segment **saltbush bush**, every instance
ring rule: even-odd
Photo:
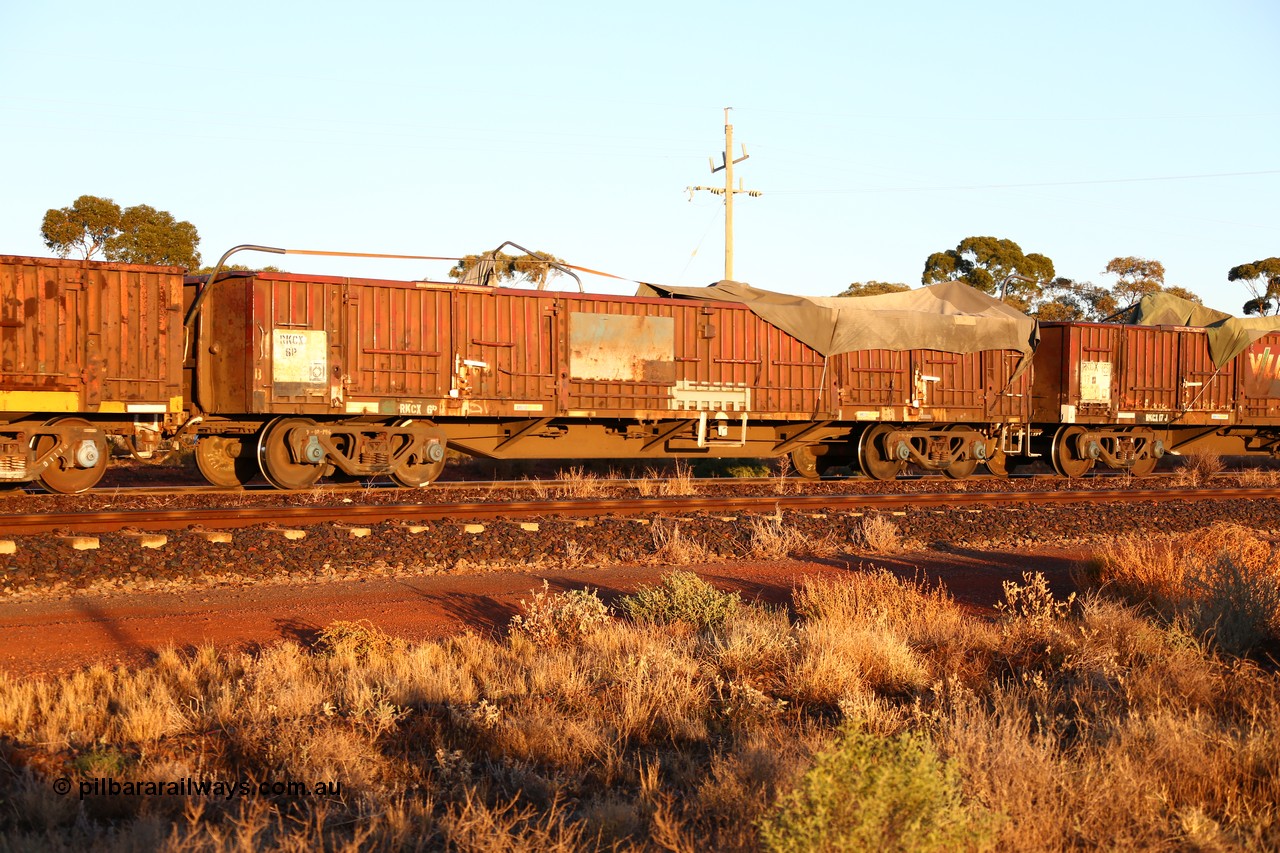
[[[576,589],[556,594],[549,592],[549,583],[544,580],[542,590],[533,592],[532,599],[520,601],[521,613],[513,617],[510,623],[511,633],[522,635],[538,646],[552,646],[575,643],[610,621],[612,617],[612,611],[591,588]]]
[[[985,831],[984,822],[972,819],[962,800],[957,773],[922,735],[909,734],[884,737],[849,728],[832,748],[820,753],[794,790],[782,798],[775,812],[760,821],[761,840],[770,851],[899,850],[922,851],[965,849],[981,846]]]
[[[618,603],[619,608],[636,622],[664,625],[676,622],[689,622],[701,628],[719,627],[742,606],[740,596],[736,593],[721,592],[692,572],[677,571],[664,574],[658,587],[642,587],[632,595],[622,598]]]

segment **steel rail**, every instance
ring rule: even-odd
[[[131,486],[100,486],[74,497],[182,496],[191,494],[284,496],[303,494],[339,498],[362,492],[413,491],[389,481],[373,483],[322,483],[305,490],[282,490],[260,481],[238,487],[227,487],[205,484],[170,485],[154,484]],[[430,486],[429,492],[472,491],[567,490],[580,487],[581,481],[553,479],[531,479],[527,480],[438,480]],[[781,482],[789,487],[810,488],[817,486],[859,486],[876,484],[871,479],[850,477],[815,480],[771,477],[708,477],[689,480],[694,489],[712,489],[729,485],[737,487],[756,486],[776,486]],[[662,484],[675,483],[676,479],[646,477],[624,478],[599,477],[588,481],[603,488],[639,488],[643,485],[660,492]],[[1045,480],[1059,482],[1063,479],[1055,474],[1028,474],[1003,477],[987,474],[975,474],[965,480],[973,484],[988,481],[1005,481],[1022,484]],[[33,484],[26,484],[26,490],[16,490],[7,494],[15,499],[65,496],[53,495]],[[950,482],[939,476],[911,475],[899,478],[898,483],[916,483],[932,479],[939,483]],[[1079,482],[1086,488],[1101,477],[1122,476],[1104,473]]]
[[[128,529],[142,531],[179,530],[194,527],[217,530],[266,525],[369,524],[400,521],[467,521],[485,519],[524,519],[547,516],[623,516],[699,512],[842,511],[981,506],[998,507],[1021,504],[1054,505],[1093,503],[1280,499],[1280,488],[1253,489],[1135,490],[859,495],[800,495],[610,499],[584,499],[436,504],[356,504],[156,510],[129,510],[70,513],[0,514],[0,535],[30,535],[59,532],[78,533],[110,532]]]

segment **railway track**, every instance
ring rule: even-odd
[[[454,502],[427,504],[378,504],[322,503],[300,506],[219,507],[0,514],[0,530],[5,535],[36,535],[50,533],[98,533],[124,530],[157,531],[190,529],[229,529],[268,525],[367,524],[442,520],[527,519],[545,517],[639,516],[690,513],[767,513],[780,510],[805,512],[850,511],[891,511],[912,508],[955,508],[1064,505],[1090,503],[1250,500],[1280,499],[1280,488],[1205,488],[1201,489],[1153,489],[865,494],[750,495]]]
[[[297,491],[281,490],[264,483],[255,483],[233,488],[204,484],[161,484],[102,486],[72,498],[87,496],[281,495],[297,494],[342,495],[365,492],[403,491],[404,487],[388,480],[376,480],[372,482],[323,482],[309,490]],[[673,478],[600,476],[581,478],[479,480],[439,480],[425,494],[464,490],[492,492],[539,491],[549,492],[570,491],[579,488],[584,480],[610,489],[652,489],[660,493],[670,483],[674,482]],[[680,480],[681,484],[695,490],[712,490],[729,485],[740,487],[769,487],[784,483],[789,487],[805,488],[817,485],[866,484],[874,482],[862,477],[831,477],[813,480],[771,477],[699,477]],[[1053,474],[1014,474],[1004,477],[976,473],[967,480],[974,483],[1007,481],[1062,480]],[[916,474],[899,478],[898,483],[925,482],[951,483],[940,475]],[[52,494],[32,483],[12,490],[11,495],[48,496]],[[1101,472],[1091,479],[1119,477],[1124,475]]]

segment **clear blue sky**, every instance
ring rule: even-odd
[[[0,207],[0,253],[44,255],[40,218],[85,193],[166,209],[198,226],[206,263],[239,242],[332,250],[449,255],[480,251],[509,239],[575,263],[649,281],[696,286],[718,280],[723,268],[723,203],[705,192],[690,201],[684,187],[715,182],[706,162],[723,144],[723,106],[751,156],[736,172],[764,196],[736,201],[736,278],[770,289],[823,296],[868,279],[918,283],[925,258],[971,235],[1002,236],[1053,259],[1059,275],[1109,284],[1101,270],[1112,256],[1137,255],[1165,263],[1168,283],[1189,287],[1212,306],[1237,312],[1248,294],[1225,278],[1229,267],[1280,253],[1280,2],[891,3],[544,3],[28,2],[0,0],[3,203]],[[285,269],[399,277],[443,276],[446,264],[353,263],[287,258]]]

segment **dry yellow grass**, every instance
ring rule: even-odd
[[[636,487],[640,496],[688,496],[696,493],[695,479],[692,468],[686,461],[677,459],[673,465],[671,471],[665,474],[654,469],[646,469],[644,477],[636,482]]]
[[[973,617],[939,589],[881,572],[852,571],[842,578],[806,581],[794,592],[794,610],[740,605],[714,623],[637,624],[617,616],[555,635],[520,628],[500,637],[468,634],[434,642],[399,643],[362,624],[334,625],[313,649],[288,642],[250,654],[168,650],[140,670],[95,668],[56,679],[0,679],[0,836],[14,849],[356,849],[758,849],[785,824],[838,848],[844,829],[800,808],[806,802],[835,801],[864,838],[889,814],[946,824],[973,845],[1008,850],[1099,848],[1273,849],[1280,844],[1280,682],[1274,672],[1214,650],[1171,618],[1154,619],[1132,606],[1095,593],[1073,603],[1052,597],[1034,573],[1009,590],[1007,608],[994,620]],[[237,798],[76,796],[80,782],[105,777],[123,780],[226,779],[342,782],[342,793],[317,799],[255,794]],[[875,754],[922,757],[893,767],[892,790],[813,771],[838,765],[849,743]],[[524,617],[543,627],[599,612],[590,590],[562,596],[545,589],[528,599]],[[60,797],[51,784],[65,775],[74,789]]]
[[[1210,479],[1223,471],[1225,465],[1219,452],[1209,449],[1195,449],[1183,455],[1180,459],[1180,464],[1173,474],[1174,483],[1184,487],[1197,488],[1207,485]]]
[[[1205,530],[1166,538],[1134,537],[1115,541],[1100,549],[1084,580],[1109,589],[1129,601],[1146,604],[1167,619],[1178,619],[1181,627],[1233,653],[1243,653],[1263,643],[1280,638],[1280,549],[1275,542],[1252,529],[1230,524],[1217,524]]]
[[[582,467],[574,466],[566,471],[562,470],[556,472],[555,481],[560,487],[565,496],[575,498],[594,498],[606,495],[613,486],[612,480],[617,479],[617,475],[611,473],[608,477],[600,477]]]
[[[753,517],[750,522],[747,555],[754,559],[767,560],[780,560],[803,555],[828,556],[840,550],[832,535],[817,536],[807,535],[785,521],[784,516],[779,512],[774,515]]]
[[[651,529],[655,548],[654,561],[662,565],[680,566],[708,562],[714,558],[713,552],[701,541],[688,536],[683,532],[678,522],[659,519],[652,522]]]
[[[1239,471],[1237,476],[1241,486],[1249,488],[1275,488],[1280,485],[1280,470],[1261,468],[1246,468]]]
[[[903,550],[904,545],[896,524],[889,518],[883,515],[877,514],[863,517],[859,526],[857,545],[873,553],[890,554]]]

